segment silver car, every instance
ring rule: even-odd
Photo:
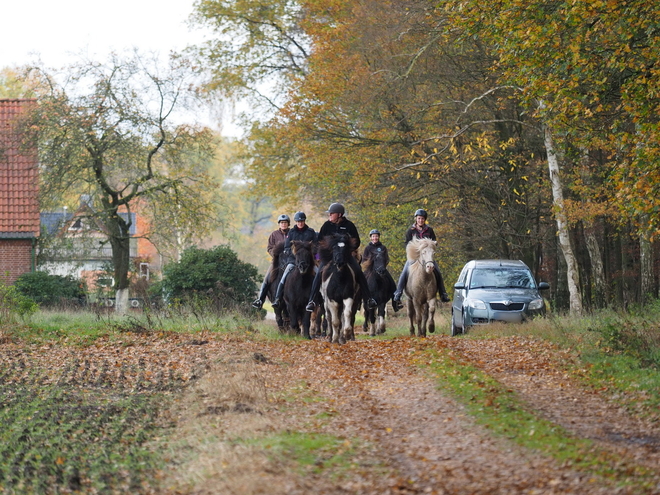
[[[531,318],[545,315],[545,301],[538,291],[550,288],[547,282],[537,284],[530,270],[525,263],[519,260],[472,260],[465,265],[454,287],[454,296],[452,306],[451,335],[464,334],[471,326],[490,323],[494,321],[519,323]]]

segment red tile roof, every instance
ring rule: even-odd
[[[21,150],[21,143],[18,119],[28,107],[35,104],[35,100],[0,99],[0,238],[35,237],[39,234],[40,221],[38,197],[38,183],[37,154],[36,149],[32,152]]]

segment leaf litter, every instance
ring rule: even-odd
[[[437,334],[426,339],[358,340],[339,347],[325,341],[266,341],[244,336],[126,334],[121,341],[98,341],[95,345],[78,348],[57,345],[25,346],[10,342],[0,344],[0,362],[6,382],[36,379],[30,369],[48,370],[37,378],[43,382],[82,386],[110,384],[130,390],[144,388],[168,390],[191,382],[174,413],[176,426],[163,452],[171,463],[146,492],[185,493],[240,493],[469,494],[505,493],[554,494],[583,493],[590,494],[637,493],[632,486],[614,487],[610,482],[570,468],[536,452],[526,450],[476,424],[455,400],[438,390],[433,378],[415,364],[416,357],[429,348],[451,349],[517,393],[532,410],[581,437],[592,439],[627,462],[658,469],[658,427],[631,415],[603,393],[582,388],[562,363],[571,357],[547,342],[522,336],[482,340],[457,339]],[[291,460],[274,456],[242,440],[293,431],[337,436],[356,449],[356,459],[338,474],[331,468],[323,469],[325,459],[321,455],[314,470],[300,472]]]

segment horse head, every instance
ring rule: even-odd
[[[424,268],[427,273],[432,273],[434,269],[434,253],[437,242],[426,238],[421,239],[415,239],[408,244],[406,250],[408,260],[419,262]]]
[[[315,264],[313,254],[312,243],[307,241],[292,241],[291,245],[292,247],[292,252],[295,258],[295,265],[301,274],[305,274]]]
[[[384,276],[387,269],[386,264],[386,260],[383,251],[377,251],[365,262],[364,269],[364,273],[371,271],[376,273],[381,276]]]
[[[320,245],[320,252],[321,260],[326,263],[333,262],[336,266],[341,267],[348,263],[353,250],[355,249],[355,241],[351,238],[342,234],[335,234],[325,238]]]

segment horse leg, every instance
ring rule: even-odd
[[[283,332],[285,327],[282,312],[282,310],[278,308],[279,309],[274,309],[275,317],[279,332]]]
[[[339,313],[339,304],[334,301],[330,301],[326,303],[326,316],[329,320],[331,330],[330,341],[334,343],[340,343],[341,322],[342,320],[341,316]]]
[[[354,301],[351,299],[345,299],[341,316],[342,326],[341,332],[340,343],[344,344],[349,340],[355,340],[353,333],[354,314],[353,309],[353,305]]]
[[[311,339],[310,332],[311,318],[312,314],[303,309],[302,324],[302,336],[307,339]]]
[[[378,315],[377,334],[384,334],[386,330],[385,318],[386,308],[386,303],[380,303],[378,307]]]
[[[431,334],[435,332],[435,327],[434,316],[436,309],[436,304],[437,300],[438,299],[434,298],[428,301],[428,309],[429,313],[428,318],[428,330]]]
[[[425,301],[425,303],[419,305],[418,328],[418,337],[426,337],[426,328],[428,316],[428,305]]]
[[[364,308],[364,315],[363,332],[367,333],[368,331],[369,333],[369,327],[370,311],[368,308]]]
[[[415,336],[415,328],[414,324],[416,316],[415,314],[415,310],[412,299],[408,299],[406,302],[407,307],[407,311],[409,319],[409,328],[410,336],[413,337]]]

